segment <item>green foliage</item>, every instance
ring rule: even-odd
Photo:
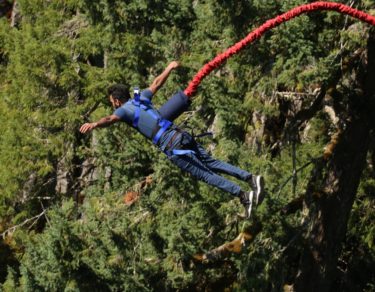
[[[21,18],[18,27],[11,28],[6,20],[0,19],[0,225],[0,233],[49,207],[48,212],[34,224],[24,224],[2,242],[7,245],[8,272],[0,275],[3,291],[87,291],[126,291],[215,290],[227,288],[239,291],[279,291],[295,274],[302,245],[300,236],[304,231],[302,211],[285,217],[279,212],[286,204],[304,193],[314,165],[301,169],[293,183],[293,155],[298,169],[321,154],[335,128],[326,114],[320,110],[297,134],[296,153],[285,130],[294,112],[309,107],[315,96],[311,93],[340,69],[353,52],[366,48],[368,26],[334,13],[316,13],[302,16],[282,25],[230,60],[204,80],[192,105],[194,113],[189,122],[197,133],[214,129],[214,140],[201,139],[202,144],[211,148],[214,156],[255,173],[262,173],[266,180],[268,198],[250,219],[262,223],[262,232],[239,254],[231,254],[223,263],[203,264],[193,261],[193,255],[207,252],[233,239],[251,223],[238,219],[242,207],[239,201],[183,173],[149,142],[125,124],[98,131],[84,138],[78,131],[80,125],[111,113],[104,98],[108,85],[118,82],[146,88],[171,60],[180,60],[183,66],[173,73],[154,99],[156,106],[161,105],[172,93],[183,88],[202,65],[239,40],[268,19],[306,1],[222,1],[159,0],[145,1],[72,0],[66,1],[20,0]],[[342,257],[355,274],[363,263],[371,270],[374,257],[373,199],[374,179],[369,167],[364,174],[354,206]],[[122,196],[150,174],[154,182],[144,188],[140,200],[130,206],[124,205]],[[60,194],[55,189],[59,166],[63,160],[71,183],[68,194]],[[89,183],[80,177],[84,160],[93,158],[96,177]],[[338,89],[345,97],[353,93],[346,79]],[[355,1],[360,9],[374,9],[373,1]],[[370,273],[359,284],[369,289],[375,284]],[[293,94],[305,94],[298,102]],[[249,188],[245,183],[234,180],[244,188]],[[80,196],[84,198],[82,205],[76,202]],[[190,116],[184,115],[178,122]]]

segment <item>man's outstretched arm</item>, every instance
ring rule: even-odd
[[[155,94],[164,83],[167,79],[171,71],[176,68],[179,67],[179,63],[176,61],[174,61],[170,63],[166,68],[160,75],[156,77],[152,84],[151,84],[149,88],[152,93]]]
[[[91,123],[87,123],[83,124],[80,128],[80,132],[85,134],[86,133],[87,133],[98,127],[107,127],[121,120],[120,119],[118,116],[114,115],[111,115],[101,118],[99,121]]]

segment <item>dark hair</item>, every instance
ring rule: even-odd
[[[123,84],[114,84],[108,88],[108,95],[112,95],[113,98],[118,99],[126,99],[126,100],[130,99],[129,88],[129,87]]]

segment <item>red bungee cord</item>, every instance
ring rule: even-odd
[[[336,11],[343,14],[346,14],[375,26],[375,17],[364,12],[350,7],[340,3],[330,2],[316,2],[299,6],[287,12],[267,21],[262,25],[250,33],[243,39],[222,53],[218,55],[213,59],[202,67],[198,73],[193,77],[188,86],[184,91],[185,94],[190,97],[196,93],[198,87],[202,80],[216,68],[220,66],[227,59],[241,50],[246,46],[262,36],[267,31],[295,17],[308,12],[319,10],[329,10]]]

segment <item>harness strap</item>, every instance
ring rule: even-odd
[[[165,148],[162,149],[163,152],[169,157],[173,155],[180,155],[195,154],[195,151],[190,149],[177,149],[169,150],[171,147],[177,136],[183,132],[177,128],[175,130],[176,132],[170,139],[168,143]]]
[[[141,110],[139,106],[135,108],[135,110],[133,122],[133,127],[137,128],[140,116],[140,110]]]
[[[135,106],[134,118],[132,123],[133,127],[138,128],[139,118],[140,120],[141,109],[145,110],[148,114],[158,121],[159,128],[152,140],[154,144],[157,144],[160,139],[162,135],[172,124],[172,122],[168,120],[161,118],[156,114],[155,113],[153,108],[152,107],[152,102],[148,99],[143,99],[142,101],[141,97],[140,92],[138,87],[134,87],[134,98],[131,103]]]
[[[134,100],[137,104],[138,106],[140,103],[140,99],[141,101],[140,96],[140,91],[138,87],[134,87]]]
[[[164,119],[161,119],[159,122],[160,129],[158,131],[155,135],[153,139],[153,143],[156,144],[157,144],[162,135],[172,124],[173,123],[169,121]]]
[[[136,107],[134,115],[133,123],[132,123],[134,127],[137,127],[138,125],[139,120],[140,116],[140,92],[138,87],[135,87],[134,90],[134,100],[133,98],[132,102]]]
[[[191,150],[185,150],[175,149],[171,151],[167,151],[166,153],[169,157],[170,154],[177,155],[195,154],[195,151]]]

